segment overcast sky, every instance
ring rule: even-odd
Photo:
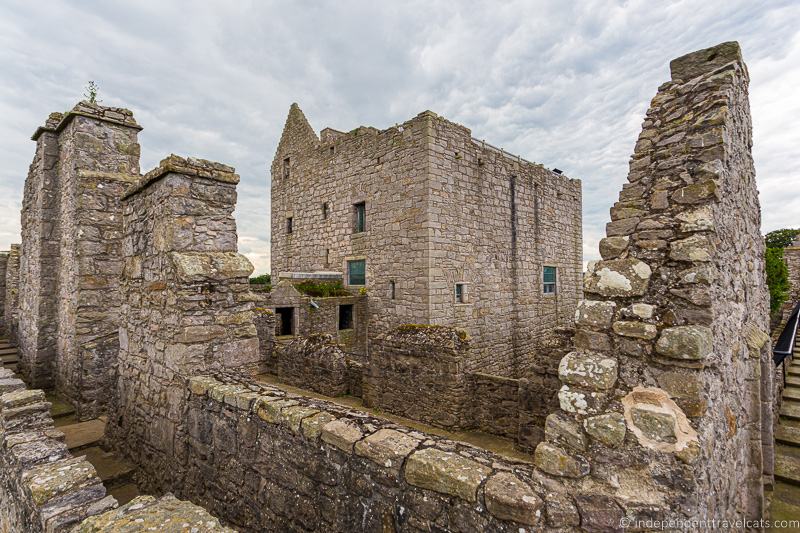
[[[269,270],[269,182],[268,171],[289,106],[296,100],[317,132],[327,126],[346,131],[364,124],[384,129],[428,109],[469,127],[476,137],[583,180],[584,258],[596,259],[598,242],[624,179],[643,115],[658,86],[669,79],[668,61],[676,56],[728,40],[739,40],[750,72],[755,156],[765,231],[800,224],[800,3],[721,0],[665,2],[561,1],[545,2],[370,1],[290,2],[265,1],[173,2],[162,0],[76,2],[0,0],[0,250],[19,240],[19,215],[24,179],[35,148],[30,136],[50,112],[68,110],[79,100],[88,79],[98,82],[102,104],[130,108],[141,125],[142,171],[148,170],[169,153],[211,159],[235,166],[241,177],[237,210],[240,250],[255,264],[257,274]]]

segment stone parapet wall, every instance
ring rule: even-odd
[[[768,304],[757,192],[751,155],[751,125],[747,95],[748,75],[737,43],[727,43],[679,58],[671,63],[672,81],[662,84],[649,109],[630,164],[630,171],[599,247],[603,260],[590,264],[583,283],[586,299],[578,305],[575,350],[560,361],[560,410],[547,417],[544,442],[536,446],[535,465],[555,477],[587,480],[597,494],[591,504],[607,508],[601,523],[581,522],[584,528],[616,527],[621,517],[670,516],[760,519],[764,516],[762,474],[771,475],[771,390],[773,379],[768,332]]]
[[[508,532],[541,528],[555,529],[579,525],[581,517],[567,486],[556,486],[544,475],[525,463],[516,463],[476,447],[427,434],[330,403],[288,393],[266,385],[209,376],[191,378],[186,428],[186,454],[175,458],[170,463],[180,495],[204,505],[244,531],[489,531]],[[600,511],[586,508],[587,518]]]
[[[793,245],[784,249],[784,260],[787,266],[789,278],[790,290],[788,300],[794,305],[800,302],[800,243],[796,242]]]
[[[314,391],[332,397],[342,396],[350,392],[348,377],[348,367],[346,354],[339,347],[332,336],[327,334],[320,334],[303,338],[299,338],[280,348],[277,355],[276,375],[284,383]]]
[[[16,345],[18,341],[19,317],[19,287],[20,279],[19,275],[20,259],[20,244],[11,244],[6,265],[5,278],[4,318],[7,335],[10,343]]]

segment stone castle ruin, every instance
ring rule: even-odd
[[[231,166],[170,155],[155,170],[139,175],[138,124],[129,111],[82,103],[66,114],[52,114],[34,136],[38,146],[24,190],[22,244],[0,257],[4,333],[19,352],[18,374],[0,368],[0,493],[5,504],[0,519],[8,531],[115,531],[134,522],[165,530],[167,523],[199,524],[203,531],[428,531],[606,531],[659,529],[647,520],[758,520],[766,515],[765,490],[772,484],[776,376],[771,355],[759,207],[752,156],[747,72],[737,43],[726,43],[677,58],[647,112],[624,185],[600,245],[602,260],[591,263],[581,279],[580,183],[472,139],[470,131],[427,111],[394,128],[314,132],[298,107],[292,106],[272,166],[273,290],[250,290],[251,264],[237,252],[234,210],[238,177]],[[91,461],[69,450],[49,413],[55,396],[70,402],[80,420],[103,420],[105,449],[135,465],[138,490],[156,495],[125,502],[109,495]]]

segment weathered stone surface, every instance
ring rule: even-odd
[[[713,220],[713,215],[711,210],[708,206],[704,206],[695,210],[686,212],[678,213],[675,218],[681,222],[680,229],[683,232],[713,231],[715,228]]]
[[[591,390],[582,389],[563,385],[558,392],[559,405],[562,410],[568,413],[584,415],[591,414],[598,414],[604,410],[609,400],[608,394]]]
[[[587,443],[586,435],[583,432],[579,423],[569,418],[557,413],[548,414],[545,424],[545,437],[548,442],[559,446],[571,448],[577,451],[585,451]]]
[[[540,497],[526,484],[514,475],[508,472],[499,472],[490,478],[485,485],[485,500],[488,511],[498,518],[532,526],[539,525],[543,521],[544,503]]]
[[[584,326],[599,329],[605,329],[610,327],[613,319],[616,308],[615,302],[604,301],[582,300],[578,304],[576,311],[575,318],[576,326]]]
[[[223,280],[235,278],[247,278],[253,271],[253,266],[246,257],[235,252],[171,252],[169,256],[176,268],[178,279],[181,281],[190,282],[206,280]]]
[[[714,252],[714,246],[706,235],[694,235],[690,237],[670,243],[670,258],[679,261],[707,262],[712,259]]]
[[[587,433],[595,440],[609,447],[615,448],[623,444],[626,432],[625,419],[621,413],[612,412],[588,418],[584,420],[584,427]]]
[[[549,526],[557,528],[574,526],[578,526],[580,522],[580,516],[576,507],[569,495],[556,492],[547,492],[545,499],[546,505],[547,523]]]
[[[322,412],[302,420],[301,429],[305,437],[311,439],[316,439],[321,435],[323,427],[328,423],[336,419],[334,415],[326,412]]]
[[[670,63],[670,69],[673,80],[682,80],[687,81],[702,75],[707,74],[729,63],[735,62],[742,63],[742,58],[741,49],[737,42],[731,41],[701,50],[693,52],[672,60]]]
[[[657,353],[674,359],[691,360],[701,360],[711,353],[712,349],[712,334],[711,329],[705,326],[677,326],[663,329],[655,347]]]
[[[390,429],[382,429],[355,443],[355,454],[365,457],[387,468],[399,473],[403,461],[418,445],[420,440],[398,431]]]
[[[613,325],[613,329],[616,334],[624,336],[648,340],[654,339],[658,335],[658,331],[655,325],[645,323],[636,321],[616,321]]]
[[[606,390],[612,388],[616,382],[617,376],[617,360],[586,352],[571,352],[562,359],[559,365],[559,377],[563,383],[580,387],[601,389]]]
[[[714,199],[718,193],[718,184],[713,180],[708,180],[703,182],[688,185],[677,190],[671,196],[672,201],[682,204],[696,204],[706,202]]]
[[[581,517],[581,527],[587,531],[622,531],[621,523],[624,513],[622,509],[612,497],[599,494],[579,494],[575,496],[575,502]]]
[[[616,236],[606,237],[600,240],[599,246],[601,258],[605,260],[618,259],[627,249],[631,238],[627,236]]]
[[[343,451],[352,452],[354,444],[364,436],[361,430],[351,421],[343,419],[338,419],[328,423],[322,428],[321,435],[321,439],[326,442],[335,446]]]
[[[583,457],[570,455],[563,449],[548,443],[542,442],[536,448],[534,455],[534,462],[538,468],[549,474],[557,476],[576,478],[582,477],[588,474],[590,470],[590,465]]]
[[[672,399],[681,407],[688,417],[693,417],[702,416],[706,411],[707,407],[707,403],[703,396],[700,383],[696,375],[689,373],[674,371],[661,373],[657,378],[659,386],[667,392]]]
[[[407,482],[413,485],[458,497],[469,502],[475,502],[477,490],[479,486],[491,471],[488,467],[454,453],[444,451],[434,448],[428,448],[414,452],[406,461],[405,472],[405,478]]]
[[[622,297],[643,295],[646,290],[652,273],[650,266],[636,258],[628,258],[604,261],[591,262],[584,280],[584,290],[589,293],[596,294],[607,297]]]
[[[630,306],[630,310],[631,314],[641,319],[647,320],[652,318],[654,313],[655,308],[653,305],[641,303],[635,303]]]

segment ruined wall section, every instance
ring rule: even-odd
[[[120,339],[114,407],[107,430],[109,441],[151,477],[155,485],[173,476],[169,463],[175,454],[181,454],[179,433],[185,431],[184,404],[187,378],[192,374],[213,369],[246,372],[256,371],[260,359],[257,333],[252,321],[253,300],[247,282],[253,267],[245,257],[237,253],[236,226],[233,216],[238,176],[231,167],[199,159],[174,156],[165,159],[124,197],[123,271]]]
[[[537,447],[534,461],[542,470],[556,477],[585,479],[585,488],[577,492],[578,506],[606,507],[607,513],[597,526],[614,527],[622,516],[639,519],[665,515],[668,508],[688,517],[758,518],[763,517],[762,460],[762,431],[773,424],[761,414],[769,402],[760,402],[762,381],[772,383],[767,331],[768,312],[758,200],[751,155],[751,129],[747,93],[748,76],[737,43],[726,43],[676,59],[671,65],[672,81],[661,86],[649,109],[631,162],[629,174],[599,247],[603,260],[590,264],[584,287],[587,299],[578,305],[576,349],[560,362],[560,411],[547,416],[544,442]]]
[[[7,334],[5,312],[6,284],[6,272],[9,256],[8,252],[0,252],[0,336],[6,336]]]
[[[4,317],[6,329],[6,333],[10,343],[14,345],[18,344],[19,309],[20,255],[20,244],[12,244],[8,253],[8,257],[6,265],[5,279]]]
[[[118,347],[119,310],[121,303],[119,281],[122,270],[121,249],[122,227],[122,209],[120,201],[123,191],[138,179],[140,148],[136,139],[140,129],[129,110],[103,107],[81,102],[62,121],[57,128],[59,136],[59,155],[61,254],[58,289],[58,342],[56,387],[63,396],[74,405],[79,418],[93,418],[104,412],[109,396],[107,392],[113,381],[113,367]]]
[[[19,349],[20,353],[19,370],[30,387],[50,389],[54,386],[54,368],[57,346],[57,291],[60,248],[60,197],[58,167],[59,145],[55,129],[64,117],[61,113],[52,113],[34,137],[36,141],[36,152],[25,183],[21,217],[20,296],[20,330]]]
[[[430,258],[431,323],[464,328],[472,335],[472,358],[467,364],[470,371],[518,378],[529,372],[536,363],[531,357],[554,328],[572,325],[575,307],[581,295],[582,257],[581,186],[579,182],[474,140],[469,129],[429,113],[430,166],[429,231]],[[557,290],[551,294],[543,294],[543,266],[557,267]],[[454,303],[455,283],[466,283],[466,303]]]
[[[426,121],[422,116],[385,130],[362,127],[348,133],[330,134],[320,141],[296,104],[291,108],[281,141],[272,164],[272,218],[271,259],[273,280],[283,271],[329,270],[346,273],[348,259],[366,259],[366,287],[369,293],[369,331],[377,332],[406,323],[428,322],[428,277],[427,211],[427,152]],[[366,203],[366,232],[354,233],[354,203]],[[293,233],[287,233],[287,217],[293,217]],[[395,281],[395,299],[391,300],[390,281]],[[284,177],[285,161],[288,157],[288,177]],[[323,212],[323,203],[328,205],[327,217]]]
[[[790,286],[790,290],[788,300],[793,306],[800,301],[800,238],[797,238],[791,246],[784,248],[784,260],[787,266]]]

